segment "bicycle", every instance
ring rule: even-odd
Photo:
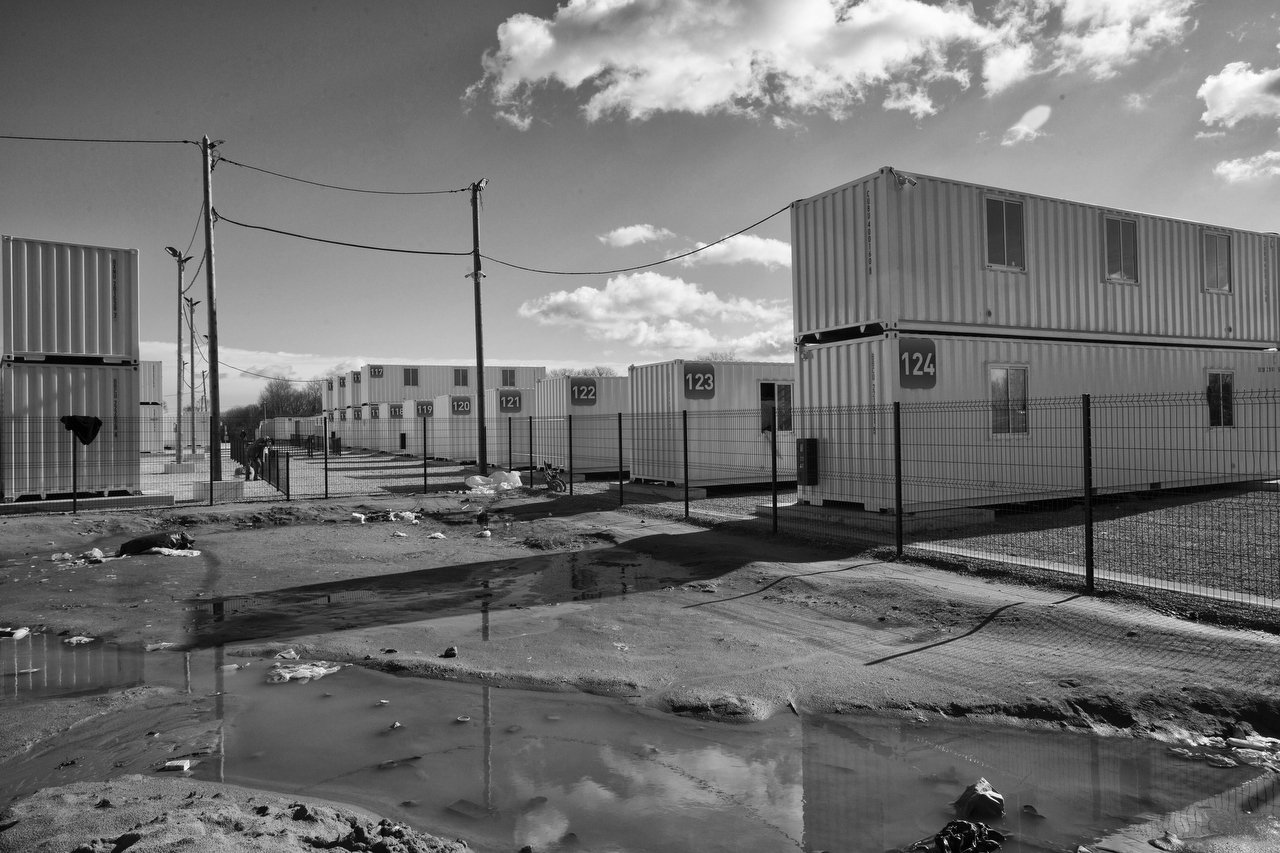
[[[543,468],[545,476],[546,488],[550,491],[559,493],[566,491],[567,485],[560,475],[558,469],[554,468],[548,461],[543,460]]]

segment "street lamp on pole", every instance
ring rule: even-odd
[[[183,314],[182,306],[184,289],[183,284],[184,267],[191,257],[185,256],[174,247],[170,246],[165,249],[177,262],[178,270],[177,357],[177,364],[176,381],[177,387],[175,453],[175,463],[182,463],[181,408],[182,400],[182,336]]]
[[[190,373],[191,407],[190,421],[191,433],[191,454],[195,458],[197,435],[195,425],[195,388],[194,384],[195,368],[194,364],[195,350],[194,311],[196,305],[200,304],[200,300],[195,300],[190,297],[184,297],[188,307],[188,316],[190,347],[189,369]]]

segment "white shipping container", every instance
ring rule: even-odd
[[[139,396],[142,404],[151,404],[162,405],[164,400],[163,385],[163,363],[159,361],[139,361]]]
[[[543,463],[578,474],[625,472],[630,470],[632,433],[630,376],[599,377],[563,376],[542,380],[536,385],[534,409],[534,467]],[[622,444],[619,448],[619,414],[621,414]]]
[[[80,494],[105,495],[140,494],[140,431],[137,365],[113,366],[4,362],[0,369],[0,496],[3,500],[40,499],[73,493],[73,478]],[[96,416],[103,424],[91,445],[83,446],[59,420],[66,415]]]
[[[794,364],[766,362],[702,362],[678,360],[629,368],[633,429],[630,476],[637,481],[673,484],[685,482],[685,445],[683,412],[688,412],[688,484],[700,486],[723,484],[769,482],[776,462],[779,480],[795,480],[795,449],[790,417],[780,417],[776,455],[765,411],[770,400],[777,400],[780,414],[789,414],[796,370]]]
[[[474,396],[465,394],[443,394],[433,399],[433,415],[429,421],[432,432],[431,443],[433,458],[444,459],[461,462],[475,462],[478,457],[478,421]]]
[[[1040,335],[1073,335],[1123,343],[1138,335],[1150,340],[1185,339],[1267,346],[1280,340],[1280,236],[1232,229],[913,174],[908,177],[886,166],[873,174],[792,205],[793,305],[796,334],[821,343],[862,333],[931,325],[941,331],[963,325],[993,333],[999,328]],[[988,233],[998,212],[1007,210],[1023,224],[1013,255],[1000,265],[988,257]]]
[[[81,356],[127,362],[139,359],[138,299],[139,295],[138,251],[134,249],[115,249],[3,236],[2,315],[0,322],[0,348],[5,356]]]
[[[405,399],[432,400],[442,394],[477,394],[475,367],[451,365],[367,364],[360,369],[361,401],[375,403],[399,402]],[[500,365],[485,367],[485,390],[503,387],[532,388],[537,381],[545,376],[546,367],[513,367]]]
[[[165,450],[167,441],[169,437],[166,433],[166,419],[161,405],[157,403],[142,402],[140,406],[139,425],[139,451],[144,454],[161,453]]]
[[[498,465],[508,470],[515,468],[527,468],[529,464],[530,432],[530,418],[533,413],[535,390],[530,388],[499,388],[487,389],[485,393],[486,436],[487,443],[486,458],[489,464]]]
[[[1272,478],[1280,475],[1280,415],[1275,404],[1250,404],[1249,395],[1280,391],[1280,353],[1204,347],[1155,346],[888,334],[862,340],[804,347],[799,363],[797,437],[818,440],[818,485],[799,485],[799,500],[809,503],[848,502],[876,511],[894,508],[892,403],[901,403],[906,511],[1036,500],[1078,494],[1082,486],[1080,400],[1084,393],[1093,396],[1093,484],[1101,493]],[[1211,426],[1209,388],[1215,376],[1229,375],[1235,401],[1231,426]],[[993,400],[993,378],[1000,390],[1013,381],[1019,390],[1003,402]],[[1028,410],[1009,401],[1026,398]]]

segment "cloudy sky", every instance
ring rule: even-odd
[[[222,139],[213,179],[216,287],[223,407],[254,401],[266,375],[305,380],[366,362],[475,363],[470,185],[482,179],[483,332],[485,363],[616,367],[729,350],[746,359],[787,360],[791,355],[789,203],[889,166],[909,171],[1257,231],[1280,231],[1280,10],[1273,0],[1000,0],[972,4],[915,0],[465,0],[227,0],[201,4],[171,0],[46,0],[9,5],[0,34],[0,135],[138,140],[95,144],[0,139],[0,234],[140,250],[142,357],[165,362],[166,393],[174,396],[177,268],[164,246],[190,247],[189,281],[202,255],[200,150],[183,140]],[[202,269],[190,295],[207,299]]]

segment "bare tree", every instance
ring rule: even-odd
[[[260,393],[257,403],[264,417],[303,417],[319,414],[322,402],[322,380],[312,380],[302,384],[280,377],[270,380]]]
[[[550,370],[547,374],[548,378],[554,378],[570,376],[582,376],[605,377],[617,376],[618,374],[614,368],[608,366],[598,365],[590,368],[557,368]]]

